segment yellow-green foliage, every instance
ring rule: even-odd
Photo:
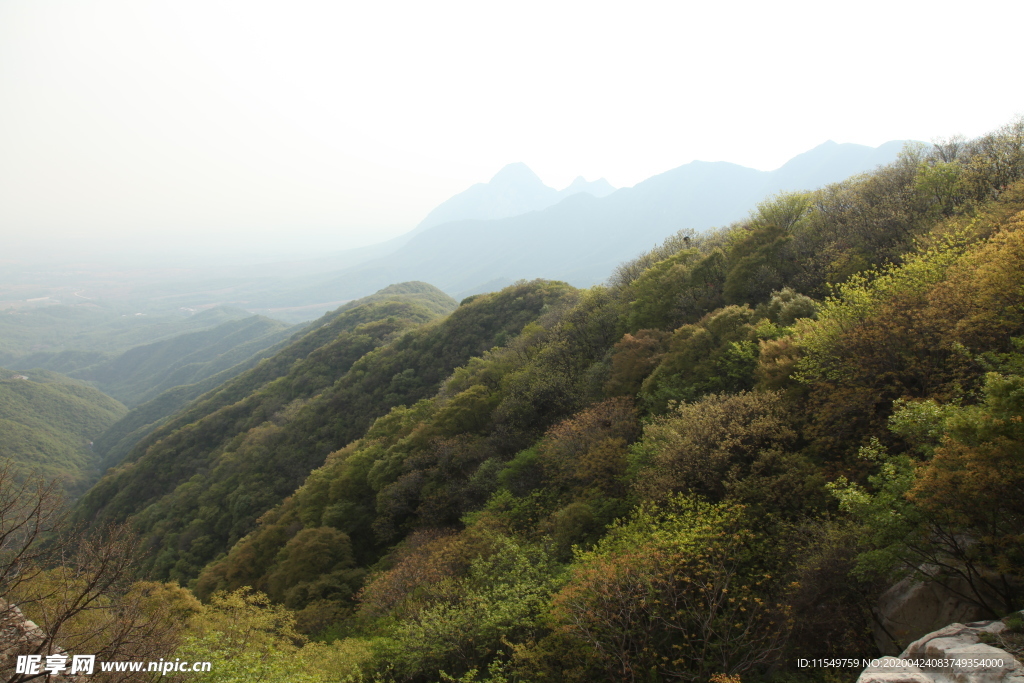
[[[818,310],[817,321],[804,327],[798,339],[805,355],[799,364],[798,380],[808,382],[823,380],[837,381],[847,378],[842,368],[845,351],[840,338],[860,322],[880,311],[885,304],[895,300],[919,298],[943,279],[949,268],[959,260],[967,247],[964,235],[956,235],[939,245],[924,252],[907,257],[901,265],[889,267],[880,272],[870,271],[851,276],[847,281],[837,286],[835,294],[826,298]]]
[[[369,644],[365,641],[350,639],[329,644],[309,641],[295,630],[295,617],[284,608],[272,604],[265,595],[244,590],[217,594],[191,619],[188,631],[173,656],[182,660],[211,662],[211,672],[182,675],[182,680],[210,683],[325,683],[335,681],[357,680],[360,668],[370,655]]]
[[[1019,541],[1024,509],[1016,492],[1024,483],[1024,376],[1004,375],[993,372],[985,376],[984,401],[976,405],[940,405],[934,401],[898,402],[889,427],[918,447],[916,455],[890,454],[876,441],[861,450],[860,456],[878,468],[866,488],[841,477],[829,488],[860,524],[869,548],[861,557],[860,570],[884,573],[907,561],[924,560],[935,566],[959,568],[980,606],[993,615],[1013,610],[1020,599],[1015,584],[1024,573],[1024,558]],[[1010,360],[1018,366],[1024,361],[1024,354],[1016,353]]]
[[[443,578],[435,584],[425,586],[427,596],[411,611],[407,603],[404,619],[387,625],[384,636],[373,643],[376,666],[399,681],[434,681],[438,671],[453,675],[463,675],[473,669],[482,669],[496,661],[509,660],[516,645],[535,638],[542,630],[539,618],[546,608],[550,596],[561,582],[559,568],[537,547],[522,543],[503,535],[490,535],[487,552],[468,558],[468,567],[463,574]]]
[[[737,499],[763,511],[786,515],[796,514],[822,506],[822,477],[806,459],[795,452],[798,440],[795,418],[781,395],[774,392],[709,395],[694,403],[680,403],[665,415],[655,418],[645,427],[643,438],[633,449],[635,490],[646,500],[666,500],[676,492],[697,493],[711,500]]]
[[[652,674],[663,679],[704,680],[713,673],[739,674],[778,659],[791,623],[784,597],[786,588],[766,539],[754,533],[740,506],[706,504],[697,498],[675,497],[660,505],[641,506],[627,522],[614,526],[594,550],[578,555],[568,582],[552,600],[553,637],[566,649],[554,666],[570,670],[573,659],[591,673],[589,680],[643,680]]]
[[[120,660],[153,660],[167,656],[172,652],[185,630],[189,620],[205,608],[188,590],[173,584],[142,582],[126,585],[107,583],[111,576],[101,571],[80,572],[78,567],[66,565],[33,574],[6,596],[8,600],[19,605],[24,615],[42,628],[45,633],[54,636],[58,645],[74,654],[95,654],[101,661]],[[64,559],[71,565],[79,558]]]
[[[817,320],[801,323],[794,340],[798,348],[795,376],[806,383],[814,406],[809,434],[823,454],[830,451],[833,457],[852,454],[871,437],[888,438],[885,423],[895,399],[931,397],[945,401],[979,389],[984,368],[978,361],[979,354],[1007,352],[1012,337],[1024,334],[1024,275],[1020,266],[1024,253],[1024,215],[1010,213],[992,225],[993,237],[967,244],[962,234],[945,235],[927,250],[907,257],[903,266],[894,266],[874,275],[854,277],[820,308]],[[770,350],[781,355],[783,349]]]

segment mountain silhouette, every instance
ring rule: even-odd
[[[537,175],[522,162],[507,164],[487,183],[478,183],[445,201],[429,213],[410,234],[414,234],[437,225],[460,220],[473,219],[501,219],[544,209],[560,201],[565,197],[582,192],[599,197],[612,193],[614,189],[604,178],[590,183],[580,176],[565,190],[559,191],[544,184]]]
[[[539,278],[562,280],[581,288],[605,281],[617,265],[645,251],[681,229],[704,230],[743,219],[764,198],[780,191],[811,190],[894,161],[905,143],[897,140],[875,147],[829,141],[795,157],[774,171],[762,171],[727,162],[693,161],[628,187],[602,195],[610,186],[604,181],[589,182],[579,179],[561,192],[546,186],[524,163],[509,164],[485,184],[477,184],[436,207],[413,231],[391,241],[387,253],[318,278],[314,284],[279,294],[280,300],[331,301],[364,296],[391,283],[412,280],[429,282],[456,298],[499,289],[516,280]]]

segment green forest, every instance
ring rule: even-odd
[[[767,197],[746,220],[703,233],[683,231],[617,269],[607,284],[583,290],[539,279],[455,302],[430,285],[410,282],[336,310],[274,348],[275,352],[121,445],[109,470],[66,514],[45,518],[49,539],[22,541],[37,570],[12,574],[10,556],[0,553],[0,597],[17,604],[60,643],[114,656],[214,661],[212,673],[169,676],[184,681],[521,682],[658,681],[853,681],[859,671],[795,670],[798,657],[877,656],[872,608],[881,593],[906,575],[958,587],[992,619],[1024,606],[1024,118],[981,138],[907,146],[895,163],[818,190]],[[72,527],[83,558],[64,565],[54,559],[70,535]],[[0,521],[0,540],[9,520],[42,514],[14,506]],[[88,596],[89,609],[69,609],[68,590]],[[0,385],[11,404],[20,380],[2,380]],[[15,479],[0,477],[1,503]],[[148,629],[148,640],[118,635]]]
[[[84,488],[96,478],[96,461],[92,442],[128,411],[122,404],[102,392],[54,372],[43,370],[16,372],[0,368],[0,462],[16,463],[19,468],[48,480],[58,480],[63,488],[80,495]]]

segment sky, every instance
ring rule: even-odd
[[[12,255],[69,249],[149,253],[250,253],[286,255],[334,250],[377,242],[411,230],[434,205],[521,160],[558,190],[580,175],[624,187],[693,160],[728,161],[768,171],[828,139],[876,146],[889,140],[983,135],[1024,113],[1024,93],[1016,82],[1023,3],[872,0],[856,3],[785,0],[777,2],[457,2],[198,0],[0,0],[0,254]]]

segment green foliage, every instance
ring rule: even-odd
[[[413,330],[418,309],[407,304],[373,303],[341,313],[344,318],[388,313],[387,317],[358,325],[330,339],[291,365],[288,372],[237,402],[207,413],[215,405],[225,401],[217,394],[237,392],[231,385],[252,383],[250,372],[237,377],[229,386],[191,406],[185,414],[164,426],[135,448],[147,447],[143,455],[107,475],[75,511],[81,520],[131,519],[141,532],[159,546],[148,565],[157,576],[185,580],[196,577],[201,568],[255,528],[258,517],[282,501],[332,452],[362,435],[373,420],[399,404],[410,404],[433,394],[455,368],[492,347],[496,336],[517,331],[569,294],[570,288],[559,283],[526,283],[472,301],[442,321]],[[432,455],[444,461],[437,474],[445,478],[448,468],[460,469],[462,461],[478,463],[487,458],[467,440]],[[445,501],[446,491],[429,497],[435,516],[444,521],[461,513]],[[406,515],[405,508],[392,510],[379,525],[401,525]],[[393,317],[395,305],[414,314],[412,320]],[[414,475],[390,484],[398,487],[418,484]],[[204,416],[194,423],[177,426],[196,412]],[[258,376],[265,371],[259,365],[251,372]],[[281,351],[286,358],[295,354],[294,350]],[[380,495],[386,500],[395,488]],[[305,337],[295,344],[309,345]],[[281,364],[275,356],[268,364]]]
[[[801,322],[795,338],[800,350],[796,376],[809,386],[808,397],[816,405],[808,432],[818,452],[840,457],[851,455],[872,436],[892,442],[885,424],[894,400],[934,398],[945,403],[980,389],[982,369],[989,355],[1010,352],[1012,337],[1024,334],[1024,280],[1019,265],[1024,255],[1024,233],[1020,216],[1012,215],[997,225],[997,233],[987,241],[968,243],[962,230],[938,237],[933,247],[905,258],[905,263],[871,277],[854,277],[823,305],[816,320]]]
[[[712,673],[741,674],[771,664],[780,654],[791,624],[783,597],[785,590],[766,539],[754,534],[740,507],[706,504],[695,498],[672,498],[660,506],[643,506],[626,522],[613,528],[595,550],[579,555],[566,585],[552,601],[552,618],[556,632],[575,644],[572,656],[596,677],[630,681],[659,679],[706,680]]]
[[[276,553],[299,526],[332,525],[352,537],[357,558],[371,563],[390,544],[417,528],[458,526],[466,513],[481,507],[501,484],[520,488],[527,485],[502,466],[517,445],[527,443],[583,402],[586,389],[580,379],[581,370],[603,357],[615,339],[616,304],[602,293],[583,293],[548,311],[538,322],[525,326],[521,334],[503,348],[494,348],[455,371],[433,400],[421,400],[410,408],[398,407],[376,420],[363,439],[331,455],[297,492],[225,558],[207,568],[198,581],[199,594],[245,585],[245,580],[261,586],[275,563],[254,559]],[[604,445],[595,451],[595,459],[569,488],[623,488],[616,478],[624,466],[623,443]],[[630,408],[609,412],[629,425],[608,428],[599,409],[594,420],[602,439],[618,438],[635,428]],[[590,535],[611,519],[611,506],[601,504]],[[563,545],[576,541],[562,522],[560,536]],[[488,297],[478,297],[462,309],[486,305]],[[567,499],[547,510],[547,515],[568,503]]]
[[[323,600],[340,597],[346,599],[353,594],[361,582],[362,572],[354,567],[351,544],[347,536],[334,528],[324,526],[301,530],[287,542],[278,554],[273,572],[268,575],[266,581],[270,596],[290,608],[301,608],[316,600]]]
[[[528,330],[518,339],[510,343],[506,362],[511,364],[500,382],[501,399],[492,416],[494,442],[505,455],[510,455],[535,441],[551,425],[583,407],[590,401],[602,397],[603,376],[594,377],[589,373],[600,365],[609,350],[622,334],[620,304],[603,289],[596,288],[583,292],[573,304],[548,321],[546,330]]]
[[[969,189],[964,166],[958,160],[944,161],[936,159],[929,163],[925,162],[920,165],[916,181],[916,190],[934,203],[934,211],[945,217],[953,216],[969,199],[968,195]]]
[[[667,414],[653,420],[645,427],[643,438],[633,450],[633,476],[637,492],[646,500],[665,500],[677,492],[697,493],[713,500],[738,499],[764,512],[791,515],[823,507],[822,490],[823,480],[811,465],[793,451],[797,441],[790,409],[779,394],[771,392],[709,395],[696,402],[678,404]]]
[[[793,325],[798,319],[809,318],[813,319],[817,317],[818,303],[809,297],[798,293],[792,289],[787,287],[773,293],[766,305],[757,309],[761,313],[771,322],[780,326],[785,327]]]
[[[657,366],[643,382],[639,397],[648,410],[657,413],[663,412],[671,401],[693,401],[706,394],[718,392],[737,392],[751,389],[754,385],[759,353],[758,341],[765,336],[774,336],[774,329],[756,324],[756,314],[750,307],[730,306],[708,314],[697,323],[680,327],[673,334]]]
[[[970,198],[977,203],[1000,198],[1010,185],[1024,177],[1024,115],[997,130],[967,143],[961,155],[961,161],[966,167],[964,183],[967,185]]]
[[[185,392],[184,400],[179,396],[184,390],[179,388],[156,399],[156,404],[140,406],[139,417],[132,416],[134,422],[142,422],[142,426],[170,417],[158,432],[138,443],[128,456],[129,460],[137,459],[153,444],[176,430],[197,422],[260,391],[272,382],[287,377],[291,380],[277,385],[278,390],[291,391],[291,398],[308,396],[324,388],[344,373],[359,356],[381,341],[378,337],[398,334],[405,326],[394,327],[396,321],[423,323],[435,318],[438,311],[449,312],[455,304],[448,298],[449,306],[434,300],[445,295],[429,285],[413,286],[415,282],[392,286],[363,299],[351,302],[313,322],[297,333],[282,347],[273,347],[274,353],[236,377],[230,371],[214,376],[221,381],[196,385],[201,393]],[[393,317],[390,331],[379,325]],[[359,335],[355,329],[378,322],[378,327],[363,327]],[[120,464],[112,455],[107,461],[112,465]],[[199,395],[184,411],[180,408]]]
[[[791,662],[800,657],[812,657],[821,652],[855,652],[864,655],[876,652],[877,646],[870,626],[876,619],[873,611],[880,595],[890,584],[881,576],[866,577],[863,572],[855,572],[859,554],[866,549],[858,525],[845,515],[830,515],[803,519],[783,533],[778,541],[792,557],[794,582],[788,599],[794,621],[792,633],[786,648],[786,659]],[[781,680],[790,680],[786,675]]]
[[[395,301],[404,301],[413,303],[437,316],[445,316],[455,310],[459,304],[453,299],[436,287],[427,283],[418,281],[411,281],[390,285],[369,296],[346,303],[332,313],[328,313],[319,320],[310,324],[310,328],[320,327],[334,317],[347,311],[361,307],[367,304]]]
[[[986,461],[1012,473],[1007,448],[953,448],[952,419],[981,399],[983,369],[1012,375],[1018,361],[1009,338],[1022,335],[1020,211],[1024,195],[1005,188],[994,205],[959,198],[968,170],[953,172],[923,150],[910,148],[895,165],[817,192],[772,198],[748,221],[701,240],[682,234],[619,270],[610,289],[572,294],[493,348],[458,366],[433,396],[380,417],[359,441],[333,453],[291,498],[266,515],[256,531],[203,573],[203,586],[266,585],[289,541],[304,529],[333,528],[351,538],[356,567],[377,563],[352,618],[339,611],[337,629],[376,638],[375,675],[402,680],[448,679],[557,680],[700,678],[757,670],[786,653],[870,651],[868,606],[885,586],[865,561],[879,569],[912,558],[903,551],[945,528],[965,537],[993,531],[951,499],[942,498],[948,519],[916,483],[927,474],[937,483]],[[481,597],[471,567],[497,554],[497,537],[533,551],[536,565],[577,557],[568,584],[544,600],[548,618],[512,614]],[[996,489],[994,480],[974,476],[975,489],[936,485],[930,493],[978,500]],[[496,644],[476,606],[487,603],[516,637]],[[1013,561],[1005,536],[994,533],[985,560]],[[648,422],[636,444],[638,423],[624,398],[637,394]],[[843,511],[823,485],[845,474]],[[857,272],[822,306],[812,299]],[[678,492],[703,495],[716,504],[677,500]],[[876,461],[846,457],[866,445]],[[1014,507],[1001,502],[994,507],[1014,521]],[[311,562],[330,560],[325,548]]]
[[[91,442],[126,412],[126,408],[115,400],[94,389],[51,372],[39,370],[17,373],[1,370],[0,384],[0,460],[8,460],[47,479],[61,479],[69,493],[78,494],[92,477],[98,459],[91,449]]]
[[[355,680],[370,653],[368,643],[353,639],[327,644],[308,641],[295,630],[295,617],[282,607],[271,604],[265,595],[242,590],[215,596],[191,621],[189,630],[174,655],[184,661],[212,663],[208,673],[187,673],[183,680],[211,683],[248,683],[254,681],[270,683],[321,683],[325,681]]]
[[[808,215],[813,204],[813,194],[804,192],[790,192],[777,194],[759,203],[752,215],[751,223],[755,228],[772,226],[786,233],[790,233],[798,231]]]
[[[907,455],[889,455],[877,442],[862,450],[862,457],[880,464],[880,471],[869,479],[870,491],[842,478],[829,485],[843,506],[859,520],[870,548],[860,557],[860,570],[883,573],[923,563],[942,569],[936,580],[963,579],[971,589],[970,598],[994,615],[1011,609],[1021,600],[1016,587],[1024,576],[1024,556],[1020,551],[1019,534],[1024,514],[1017,492],[1024,481],[1024,377],[990,374],[986,377],[983,403],[969,406],[939,405],[932,401],[901,404],[890,420],[891,428],[917,444],[925,459],[916,462]]]
[[[433,419],[436,426],[445,433],[452,434],[480,432],[487,427],[491,413],[496,406],[499,399],[498,395],[483,384],[475,384],[452,397]]]
[[[546,485],[560,491],[580,495],[590,491],[620,498],[624,492],[623,476],[626,470],[626,446],[634,441],[640,431],[632,401],[619,398],[596,404],[551,428],[537,447],[538,463],[543,470]]]
[[[954,535],[940,550],[960,566],[976,567],[982,576],[971,585],[983,584],[985,589],[998,595],[1001,604],[991,600],[987,605],[994,612],[1007,611],[1019,604],[1020,595],[1016,587],[1024,576],[1024,558],[1019,541],[1024,512],[1018,493],[1024,479],[1024,376],[986,375],[983,404],[948,409],[944,422],[944,435],[928,461],[919,469],[908,498],[925,512],[930,525]],[[898,430],[906,421],[895,419],[894,428]]]
[[[552,427],[534,447],[520,452],[500,470],[496,480],[503,488],[488,500],[487,509],[495,513],[513,530],[528,537],[550,539],[552,554],[560,560],[569,560],[574,545],[591,545],[599,539],[605,527],[629,509],[624,501],[628,488],[626,476],[628,446],[639,434],[639,425],[635,411],[629,399],[617,398],[595,404]]]
[[[448,598],[425,603],[418,611],[387,629],[387,636],[374,642],[374,657],[378,667],[387,671],[389,679],[400,681],[435,681],[439,671],[455,676],[461,676],[474,669],[482,669],[495,662],[510,659],[516,644],[535,638],[543,629],[539,619],[547,607],[549,597],[561,582],[559,568],[548,559],[540,549],[519,543],[505,536],[497,536],[491,553],[472,560],[465,578],[448,579],[439,591]]]
[[[800,363],[800,379],[806,382],[849,379],[848,363],[843,360],[848,357],[848,349],[841,339],[859,323],[886,310],[886,304],[893,302],[918,303],[922,295],[941,281],[950,267],[962,256],[966,247],[964,237],[958,236],[932,249],[907,257],[902,265],[889,267],[882,271],[855,275],[836,288],[836,293],[825,300],[818,311],[817,322],[801,331],[800,344],[806,354]]]
[[[705,314],[723,305],[724,301],[723,289],[727,270],[726,255],[720,248],[703,254],[698,249],[687,249],[654,264],[628,286],[629,313],[626,320],[627,330],[637,330],[647,328],[672,329],[681,323],[695,321]]]
[[[410,322],[392,317],[396,307],[377,304],[372,311],[389,316],[377,322],[358,323],[369,312],[365,309],[354,309],[337,321],[347,323],[334,338],[327,337],[323,346],[310,348],[309,336],[322,337],[321,327],[298,340],[276,357],[233,380],[213,394],[205,397],[139,444],[129,457],[129,464],[106,476],[82,503],[81,518],[121,519],[167,492],[166,484],[186,481],[201,468],[208,467],[209,451],[228,448],[232,451],[258,449],[269,441],[281,440],[280,426],[268,420],[293,420],[306,398],[322,390],[332,377],[347,371],[356,360],[377,345],[410,327]],[[264,386],[231,405],[231,399],[253,385],[270,378]],[[246,506],[259,505],[259,499],[250,498]],[[254,513],[235,507],[247,517]],[[274,378],[281,370],[288,370],[286,375]],[[264,458],[271,454],[263,450]]]
[[[727,238],[727,231],[712,229],[700,234],[691,229],[684,229],[668,237],[653,249],[617,266],[608,282],[614,293],[623,294],[630,285],[655,264],[688,249],[696,249],[702,253],[709,253],[724,244]]]
[[[539,681],[746,679],[796,655],[871,653],[870,606],[901,567],[929,564],[937,581],[960,574],[993,612],[1020,599],[1012,587],[1024,584],[1019,540],[1024,356],[1016,339],[1024,337],[1024,184],[1014,184],[1018,145],[1013,127],[978,141],[907,148],[897,163],[818,191],[769,197],[748,220],[704,236],[681,233],[619,269],[609,287],[578,291],[557,283],[520,283],[497,294],[468,297],[445,321],[425,322],[432,313],[390,295],[343,308],[258,365],[194,402],[151,433],[79,508],[80,519],[130,518],[154,551],[146,567],[159,576],[193,579],[202,599],[249,585],[267,594],[291,625],[266,628],[297,659],[303,632],[336,643],[332,651],[344,674],[384,680]],[[284,678],[301,675],[273,658],[252,662],[251,675]],[[209,632],[208,646],[231,635],[223,624]],[[118,440],[154,423],[138,420]]]
[[[663,356],[669,335],[660,330],[644,330],[637,331],[635,335],[627,333],[612,349],[610,376],[605,386],[605,392],[610,395],[634,395],[639,392],[644,380],[657,365]]]
[[[871,535],[867,543],[874,548],[859,556],[857,571],[862,575],[871,572],[884,575],[889,573],[899,562],[906,543],[916,544],[923,541],[923,519],[918,509],[907,501],[906,496],[914,482],[914,467],[911,459],[907,455],[890,456],[876,439],[868,446],[861,449],[860,456],[866,460],[880,464],[879,472],[867,478],[873,492],[842,477],[828,484],[829,491],[839,500],[841,509],[859,520],[864,531]]]
[[[730,265],[723,287],[724,301],[733,304],[743,303],[752,304],[760,303],[768,298],[770,292],[777,290],[791,281],[797,267],[787,248],[793,234],[801,230],[812,205],[812,195],[808,193],[784,193],[770,198],[759,204],[750,222],[743,231],[731,235],[732,239],[728,253]]]

